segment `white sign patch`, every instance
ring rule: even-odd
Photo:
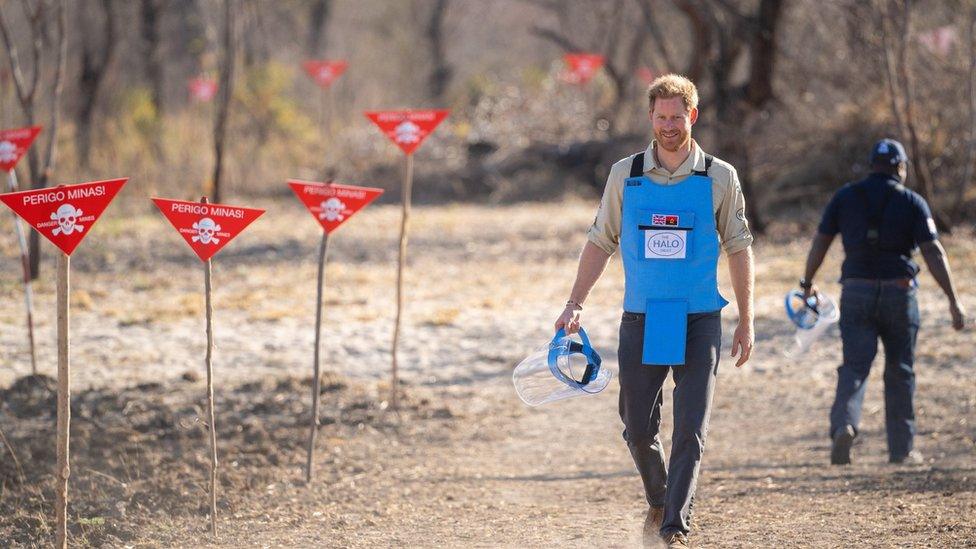
[[[687,246],[686,242],[687,236],[687,231],[681,230],[645,230],[645,251],[644,255],[645,259],[682,259],[686,258]]]
[[[936,224],[933,218],[929,217],[926,221],[929,232],[933,235],[936,235],[938,231],[937,230]]]
[[[6,140],[0,142],[0,162],[12,162],[17,159],[17,146],[10,141]]]

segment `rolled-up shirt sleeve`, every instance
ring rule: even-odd
[[[745,201],[736,171],[731,169],[724,196],[716,213],[716,222],[723,249],[727,255],[732,255],[749,247],[753,241],[753,236],[748,224]]]
[[[624,170],[629,164],[622,161],[614,164],[608,176],[601,203],[593,223],[587,232],[587,239],[596,245],[608,254],[613,256],[619,245],[622,210],[622,196],[624,181]]]

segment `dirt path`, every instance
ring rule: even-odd
[[[219,422],[231,442],[224,451],[230,479],[222,505],[220,546],[231,547],[639,547],[645,510],[639,480],[620,436],[615,380],[604,394],[530,410],[519,402],[508,380],[513,363],[545,339],[548,324],[572,277],[576,243],[592,212],[587,204],[569,203],[528,208],[435,208],[419,210],[410,280],[412,299],[405,347],[407,391],[429,403],[395,425],[389,414],[377,412],[330,427],[322,438],[321,480],[309,489],[301,485],[304,388],[287,386],[300,400],[271,401],[263,408],[243,406]],[[930,278],[922,278],[923,331],[918,357],[918,447],[928,459],[923,465],[891,466],[885,460],[880,367],[870,377],[861,444],[856,446],[853,467],[826,467],[828,443],[824,430],[840,351],[836,333],[798,362],[787,361],[779,352],[791,339],[782,319],[780,298],[796,277],[805,243],[787,241],[759,246],[758,351],[748,368],[736,371],[727,359],[722,364],[695,512],[693,542],[703,547],[976,547],[976,363],[971,352],[972,333],[956,334],[949,329],[945,307]],[[89,249],[90,271],[82,260],[74,283],[92,299],[74,326],[81,385],[119,389],[148,381],[177,382],[183,373],[197,369],[198,308],[192,297],[198,282],[193,264],[172,253],[153,256],[150,244],[121,239],[113,247]],[[218,300],[218,374],[233,384],[298,375],[307,370],[310,310],[303,289],[314,277],[312,232],[299,228],[284,236],[256,228],[254,237],[224,259]],[[335,249],[329,275],[335,287],[327,323],[331,362],[343,373],[375,386],[363,406],[380,411],[386,367],[393,235],[350,228]],[[205,546],[206,519],[193,508],[203,483],[201,457],[181,446],[192,466],[155,481],[179,486],[163,504],[148,500],[119,515],[110,497],[91,506],[122,533],[107,546]],[[585,321],[599,351],[615,369],[616,323],[621,286],[619,264],[614,264],[591,298]],[[1,314],[0,388],[25,373],[18,334],[19,310],[5,306]],[[950,255],[962,281],[976,280],[976,239],[949,240]],[[80,487],[114,484],[80,467],[73,479],[76,499],[95,498]],[[109,256],[133,262],[128,277],[93,270]],[[395,225],[395,210],[380,208],[362,220],[362,226]],[[271,441],[258,446],[249,434],[251,416],[266,422]],[[8,434],[31,435],[0,405],[0,419]],[[30,530],[29,524],[0,518],[0,533]],[[735,314],[731,306],[725,317],[725,353]],[[3,302],[16,303],[16,285],[3,286]],[[276,457],[249,465],[244,458],[256,451]],[[52,297],[42,284],[38,301],[45,308]],[[671,416],[667,406],[662,431],[668,440]],[[116,487],[117,497],[144,497]],[[825,268],[836,273],[836,253]],[[964,287],[968,309],[976,308]],[[198,381],[185,390],[199,392]]]
[[[530,411],[514,400],[503,377],[470,390],[443,390],[455,416],[442,426],[403,426],[400,432],[371,432],[339,445],[342,462],[358,464],[331,482],[318,483],[310,491],[293,480],[269,484],[224,520],[221,546],[492,547],[640,547],[645,508],[638,479],[620,438],[613,393]],[[857,464],[843,469],[826,466],[827,446],[822,418],[829,403],[826,382],[809,376],[792,376],[792,381],[770,389],[766,375],[726,370],[718,393],[696,510],[694,541],[701,547],[967,547],[976,545],[976,471],[973,464],[972,427],[958,417],[959,403],[971,419],[976,404],[962,387],[937,395],[930,379],[921,383],[925,413],[919,445],[932,461],[918,466],[892,466],[885,463],[881,405],[876,395],[868,399],[864,443],[856,447]],[[170,527],[146,531],[142,542],[182,545],[199,538],[199,526]],[[335,454],[330,452],[322,465],[336,469]],[[805,385],[808,398],[796,389]]]

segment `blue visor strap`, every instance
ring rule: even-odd
[[[581,380],[576,380],[568,376],[558,368],[559,350],[557,344],[559,340],[566,337],[565,329],[558,329],[550,345],[550,350],[548,356],[548,365],[551,373],[560,381],[572,387],[583,388],[597,377],[602,360],[591,345],[585,330],[581,327],[579,332],[582,343],[571,341],[569,345],[569,352],[583,354],[587,360],[587,365]]]

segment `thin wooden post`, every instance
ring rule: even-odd
[[[209,258],[205,264],[205,299],[207,346],[206,353],[207,387],[208,406],[211,448],[210,491],[210,516],[211,534],[215,537],[217,536],[216,511],[217,470],[218,466],[215,415],[213,375],[213,317],[212,294],[212,263]],[[209,203],[207,197],[203,197],[200,202]]]
[[[319,416],[321,378],[320,369],[320,348],[324,284],[324,274],[328,243],[328,232],[323,229],[318,261],[318,273],[316,307],[315,342],[313,365],[312,402],[312,414],[308,445],[308,451],[306,473],[306,483],[311,484],[314,473],[314,454],[317,429],[320,423]]]
[[[15,230],[21,254],[22,269],[25,297],[26,315],[29,349],[31,362],[32,374],[38,375],[33,325],[33,298],[29,252],[26,236],[19,217],[15,214],[13,218]],[[16,173],[12,168],[8,175],[9,191],[14,192],[18,190],[18,185]]]
[[[58,364],[57,425],[57,465],[56,504],[55,511],[57,524],[56,529],[56,548],[67,549],[67,516],[69,465],[70,390],[70,348],[69,327],[70,257],[62,252],[58,255],[57,292],[57,318]]]
[[[327,134],[325,123],[325,104],[326,98],[320,95],[319,99],[317,103],[317,111],[318,125],[323,136],[326,136]],[[316,81],[315,84],[318,88],[318,84]],[[319,93],[325,93],[323,91]]]
[[[327,122],[330,136],[331,136],[336,119],[336,110],[335,93],[333,89],[336,83],[332,83],[326,91],[328,104],[327,115]]]
[[[404,180],[401,192],[402,213],[400,233],[397,275],[397,288],[396,292],[397,308],[392,347],[391,407],[394,411],[398,411],[398,365],[397,354],[400,336],[403,305],[403,273],[406,261],[407,235],[410,213],[413,173],[413,157],[410,153],[406,157]]]

